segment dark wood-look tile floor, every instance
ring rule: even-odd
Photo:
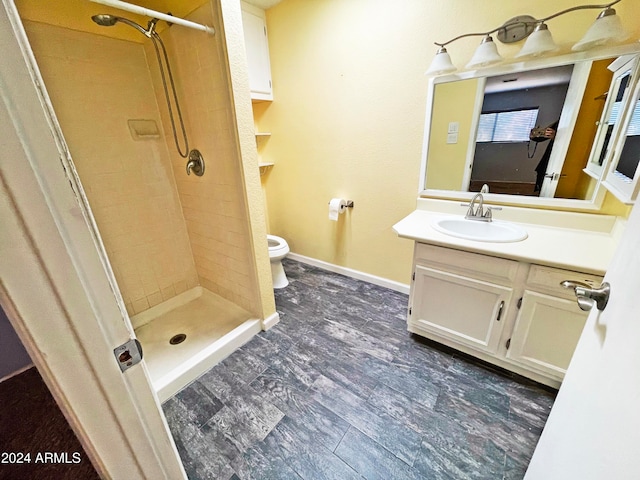
[[[489,479],[522,479],[555,397],[554,392],[519,377],[498,370],[406,332],[407,295],[289,260],[283,262],[291,285],[275,292],[280,324],[258,336],[162,405],[190,480],[199,479],[305,479],[432,479],[436,480]]]

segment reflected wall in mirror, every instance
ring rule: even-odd
[[[595,147],[606,149],[608,140],[599,132],[613,76],[610,66],[621,55],[637,55],[637,44],[608,49],[590,57],[572,54],[544,60],[490,69],[486,76],[471,72],[433,79],[428,105],[427,128],[425,134],[423,195],[445,198],[468,198],[487,184],[494,200],[526,205],[565,205],[574,208],[598,208],[594,204],[603,199],[600,176],[588,171],[589,159],[602,154]],[[530,141],[531,127],[546,127],[557,123],[555,138],[538,142]],[[543,183],[536,188],[538,165]]]

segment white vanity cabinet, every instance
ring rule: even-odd
[[[562,288],[559,283],[566,280],[583,283],[593,287],[600,285],[602,277],[576,272],[535,265],[530,265],[523,294],[518,301],[518,312],[510,339],[508,340],[506,358],[516,364],[559,381],[563,379],[589,313],[579,308],[573,291]]]
[[[513,288],[518,266],[518,262],[428,245],[416,242],[414,278],[411,295],[411,313],[409,317],[409,329],[415,333],[426,332],[483,352],[497,353],[507,312],[512,302]]]
[[[252,101],[269,101],[273,100],[273,94],[270,64],[265,11],[241,1],[242,13],[242,19],[248,67],[249,71],[249,81]]]
[[[414,277],[411,285],[408,330],[556,388],[561,382],[587,318],[587,313],[579,309],[572,291],[559,286],[561,281],[570,280],[597,286],[603,278],[597,276],[416,242],[414,254]]]

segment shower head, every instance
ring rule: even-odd
[[[98,14],[91,17],[93,21],[97,24],[101,26],[113,26],[119,19],[119,17],[113,15],[107,14]]]
[[[101,26],[112,26],[119,22],[124,23],[136,29],[149,38],[151,36],[150,32],[146,30],[140,25],[128,19],[108,14],[98,14],[91,17],[93,21],[97,24]]]

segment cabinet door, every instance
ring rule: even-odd
[[[596,133],[590,156],[586,166],[585,172],[597,179],[600,179],[606,166],[605,159],[610,158],[610,147],[614,143],[612,137],[615,126],[619,121],[620,113],[626,104],[627,98],[630,94],[637,58],[625,63],[621,66],[616,67],[618,61],[625,60],[621,58],[613,62],[609,68],[615,68],[610,88],[606,96],[606,100]]]
[[[511,338],[507,358],[518,364],[548,375],[558,380],[562,380],[569,364],[585,323],[588,313],[579,309],[575,300],[570,300],[530,291],[525,291],[521,306]]]
[[[630,84],[632,92],[621,105],[619,119],[613,135],[615,137],[608,170],[603,182],[606,188],[622,202],[630,204],[634,203],[640,188],[640,171],[639,167],[640,151],[640,83],[637,79],[640,75],[640,62],[637,57],[634,62],[629,62],[634,66],[630,73],[634,78]]]
[[[472,278],[445,272],[418,265],[416,269],[416,276],[412,298],[412,309],[409,321],[417,329],[443,337],[488,353],[496,353],[513,289]]]
[[[269,52],[264,11],[250,5],[242,3],[242,16],[250,85],[251,93],[251,98],[257,100],[273,100]]]

